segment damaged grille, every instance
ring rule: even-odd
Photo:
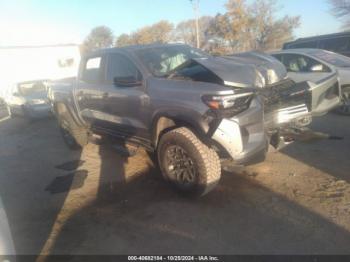
[[[259,92],[263,99],[264,103],[265,112],[270,112],[284,108],[290,107],[297,106],[302,104],[307,106],[309,110],[311,106],[311,95],[309,91],[308,92],[309,87],[306,82],[296,84],[293,80],[287,79],[272,85],[267,86]]]

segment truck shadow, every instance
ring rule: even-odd
[[[319,118],[315,118],[311,127],[317,131],[337,136],[343,138],[343,140],[322,140],[309,143],[295,143],[285,148],[280,152],[291,157],[310,166],[320,170],[334,177],[335,179],[344,180],[350,183],[349,163],[350,147],[350,118],[347,116],[343,116],[332,113]]]
[[[158,171],[151,164],[136,170],[129,166],[139,163],[139,154],[129,159],[129,164],[124,163],[113,151],[103,149],[101,177],[110,178],[111,169],[125,164],[124,169],[118,169],[124,179],[111,183],[99,183],[97,198],[73,214],[64,224],[52,246],[49,254],[101,254],[105,255],[118,254],[252,254],[324,254],[349,253],[350,237],[349,232],[316,213],[309,210],[262,186],[244,175],[223,173],[223,178],[219,186],[210,194],[202,198],[192,199],[180,195],[163,182]]]
[[[24,133],[24,137],[17,138],[12,134],[8,134],[4,149],[21,146],[17,151],[1,155],[0,192],[8,217],[16,249],[19,254],[101,254],[105,255],[116,254],[268,254],[349,254],[350,236],[348,231],[320,215],[274,192],[240,173],[229,174],[224,172],[220,185],[211,193],[203,198],[191,199],[179,194],[166,184],[143,150],[130,157],[122,154],[108,143],[98,146],[92,145],[82,151],[72,152],[65,148],[55,124],[50,121],[30,128]],[[38,256],[38,260],[51,260],[46,257]],[[121,142],[120,147],[126,147]]]
[[[73,181],[76,174],[72,175],[70,180],[59,178],[67,174],[56,168],[57,162],[66,162],[75,159],[80,159],[81,151],[73,152],[69,151],[63,144],[58,131],[57,126],[52,119],[45,119],[31,123],[22,118],[6,118],[0,125],[0,196],[3,201],[4,207],[9,223],[12,236],[17,254],[28,254],[35,255],[39,254],[49,235],[59,212],[64,204],[69,191],[72,187]],[[49,188],[48,185],[54,180],[57,180]],[[59,181],[60,186],[56,187]],[[68,191],[63,189],[68,187]],[[57,194],[52,195],[49,192]]]

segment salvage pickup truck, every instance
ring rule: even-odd
[[[106,135],[121,138],[127,143],[136,144],[143,147],[154,156],[164,178],[181,190],[196,195],[205,195],[218,184],[221,174],[221,159],[229,159],[240,164],[245,164],[259,160],[263,160],[270,143],[277,144],[284,131],[310,124],[313,112],[321,105],[325,113],[335,105],[325,106],[328,99],[340,96],[338,77],[336,73],[317,83],[302,82],[297,84],[287,78],[286,68],[271,56],[255,53],[238,56],[214,57],[200,50],[181,44],[160,44],[156,45],[135,46],[97,50],[83,56],[77,77],[50,83],[49,97],[65,141],[70,148],[81,148],[87,144],[92,134]]]

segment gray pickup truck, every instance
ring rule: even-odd
[[[81,148],[88,143],[90,135],[95,133],[120,138],[129,143],[141,146],[154,155],[164,178],[181,190],[196,195],[204,195],[214,188],[221,176],[221,159],[228,159],[241,164],[264,159],[270,143],[286,129],[308,125],[311,121],[313,111],[321,104],[325,112],[331,109],[324,106],[326,100],[340,95],[337,74],[333,74],[323,81],[316,84],[305,82],[296,84],[288,78],[284,66],[274,58],[263,54],[247,54],[240,56],[214,57],[202,51],[185,45],[171,44],[136,46],[105,49],[92,52],[83,56],[77,78],[65,79],[50,84],[49,97],[66,143],[70,148]]]

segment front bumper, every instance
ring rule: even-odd
[[[245,164],[258,155],[264,154],[267,152],[269,143],[269,138],[264,125],[264,113],[262,101],[257,97],[252,101],[249,109],[230,119],[223,119],[217,129],[213,134],[212,139],[221,145],[234,161],[239,164]]]
[[[311,123],[313,116],[322,115],[338,105],[340,100],[340,93],[338,78],[336,73],[317,83],[304,82],[296,84],[290,80],[286,80],[274,85],[269,86],[259,91],[251,103],[249,109],[230,119],[223,119],[214,133],[212,139],[221,145],[234,161],[238,163],[245,163],[268,150],[271,135],[291,126],[296,127],[306,126]]]

